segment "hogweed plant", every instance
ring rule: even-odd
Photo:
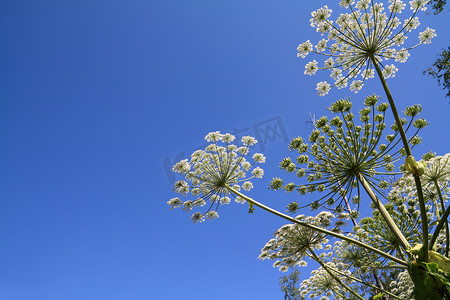
[[[364,106],[357,114],[353,114],[351,99],[341,99],[329,106],[330,115],[318,118],[308,139],[294,138],[289,145],[289,151],[296,153],[296,157],[281,160],[280,168],[289,173],[286,179],[273,178],[269,185],[269,189],[298,194],[299,200],[288,203],[284,214],[248,196],[254,179],[262,178],[264,171],[259,165],[267,160],[262,153],[251,153],[251,147],[258,142],[253,137],[245,136],[236,144],[234,135],[211,132],[204,138],[210,143],[205,149],[194,152],[191,157],[175,164],[172,170],[184,176],[184,180],[176,181],[174,191],[189,199],[173,198],[167,202],[171,209],[179,207],[186,211],[194,211],[190,219],[195,223],[218,218],[221,205],[226,205],[233,201],[248,204],[250,214],[258,207],[290,222],[277,230],[261,251],[260,260],[274,260],[273,266],[283,272],[310,264],[317,267],[294,294],[299,298],[340,299],[450,299],[450,231],[448,221],[450,213],[450,154],[437,156],[431,152],[424,154],[421,160],[416,160],[411,151],[421,140],[417,133],[429,124],[418,117],[423,107],[417,104],[406,107],[401,118],[385,79],[394,77],[399,69],[391,62],[404,63],[409,57],[409,51],[422,44],[429,44],[436,33],[428,27],[419,33],[417,42],[407,46],[407,37],[420,26],[418,14],[426,8],[427,0],[413,0],[408,3],[398,0],[377,3],[371,0],[342,0],[338,3],[344,12],[332,20],[332,10],[325,6],[313,12],[310,24],[322,37],[315,46],[308,40],[298,47],[298,56],[303,58],[310,54],[323,55],[326,59],[320,66],[316,59],[306,64],[305,74],[314,75],[320,69],[330,70],[333,82],[320,81],[316,88],[320,96],[325,96],[332,87],[343,88],[349,86],[352,92],[359,92],[367,79],[378,76],[388,100],[383,104],[381,96],[371,95],[364,98]],[[366,213],[360,206],[371,207],[371,216],[361,215]],[[387,121],[387,110],[392,112],[394,119],[392,124]],[[314,216],[304,215],[314,210],[321,210]]]

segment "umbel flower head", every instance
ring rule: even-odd
[[[374,95],[366,97],[364,103],[365,107],[359,111],[359,119],[361,126],[356,123],[354,115],[350,111],[353,104],[348,100],[342,99],[332,104],[329,110],[336,116],[329,120],[326,116],[322,117],[315,122],[315,128],[309,136],[310,146],[300,137],[293,139],[289,147],[291,151],[295,150],[300,154],[296,159],[286,158],[280,163],[280,167],[289,173],[294,173],[300,178],[306,178],[306,182],[301,184],[286,183],[280,178],[273,179],[270,184],[270,188],[274,190],[282,188],[287,192],[295,191],[302,195],[318,191],[324,196],[308,205],[313,209],[324,208],[339,212],[344,206],[352,217],[356,217],[360,201],[360,183],[359,176],[363,177],[376,192],[388,187],[388,182],[380,179],[381,175],[394,175],[394,163],[404,155],[404,150],[398,146],[400,142],[397,125],[392,125],[393,134],[382,134],[386,127],[385,118],[385,113],[388,108],[388,103],[377,104],[379,97]],[[416,105],[407,108],[404,113],[411,120],[401,119],[407,131],[413,126],[417,129],[410,139],[410,144],[415,145],[422,141],[417,135],[418,130],[426,126],[427,122],[422,119],[414,119],[421,110],[420,106]],[[356,206],[356,210],[349,212],[348,205],[342,205],[346,199],[351,199],[352,203]],[[302,207],[294,202],[288,206],[288,210],[292,213]],[[352,190],[356,190],[356,194],[352,194]],[[382,143],[385,138],[387,143]]]
[[[242,189],[248,191],[254,186],[250,180],[253,178],[262,178],[264,173],[263,169],[259,167],[254,167],[256,163],[265,163],[265,156],[260,153],[254,153],[250,161],[245,158],[249,155],[249,148],[257,143],[257,140],[250,136],[244,136],[241,140],[242,145],[239,147],[231,143],[235,140],[235,136],[228,134],[222,134],[218,131],[206,135],[205,140],[211,143],[203,150],[198,150],[193,153],[190,160],[185,159],[175,164],[172,170],[183,175],[185,180],[176,181],[174,190],[184,196],[190,194],[197,199],[182,202],[178,197],[173,198],[166,203],[172,208],[182,207],[186,211],[190,211],[195,207],[204,207],[209,201],[209,207],[205,213],[196,212],[191,217],[193,222],[202,222],[206,218],[211,220],[219,217],[217,212],[219,205],[229,204],[233,195],[229,192],[229,187],[238,190]],[[245,203],[244,199],[236,196],[235,201],[241,203]],[[247,173],[251,174],[249,177]]]
[[[275,260],[273,266],[279,268],[280,271],[285,271],[294,266],[306,266],[307,262],[303,259],[309,256],[310,251],[322,249],[324,245],[328,243],[328,240],[324,234],[316,231],[316,230],[296,224],[286,224],[277,230],[274,234],[274,238],[268,241],[262,250],[259,259],[263,260],[268,259]],[[328,212],[321,212],[316,217],[300,215],[296,217],[297,220],[324,228],[329,228],[335,215]]]
[[[334,82],[329,83],[325,81],[319,82],[316,89],[321,96],[326,95],[332,87],[342,88],[350,86],[350,90],[356,93],[361,89],[366,79],[374,77],[374,61],[379,65],[385,78],[394,77],[398,68],[393,64],[382,63],[383,61],[394,60],[401,63],[405,62],[410,55],[408,51],[422,44],[429,44],[432,38],[436,36],[435,30],[427,28],[419,34],[419,41],[413,46],[403,46],[408,34],[420,25],[419,19],[416,15],[419,10],[425,10],[428,0],[413,0],[409,2],[411,14],[402,21],[398,17],[405,9],[406,3],[401,0],[389,0],[387,10],[382,3],[376,3],[371,0],[342,0],[339,5],[348,11],[342,14],[334,21],[330,19],[332,10],[325,6],[311,13],[312,17],[310,23],[323,37],[315,46],[308,40],[298,46],[298,57],[304,58],[310,53],[320,54],[327,58],[321,66],[316,60],[307,63],[304,74],[313,75],[320,69],[330,70],[330,76]]]

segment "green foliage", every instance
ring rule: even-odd
[[[301,299],[300,290],[299,292],[300,282],[300,273],[298,269],[294,269],[294,270],[290,275],[281,277],[279,282],[280,284],[281,289],[284,294],[284,299],[287,300],[296,300]]]
[[[437,263],[431,262],[430,263],[414,261],[409,266],[408,270],[415,287],[414,291],[414,295],[416,299],[428,300],[437,300],[450,299],[450,279],[449,275],[439,270],[439,266]]]
[[[437,79],[438,85],[443,87],[443,89],[447,91],[446,97],[450,97],[450,46],[447,50],[443,49],[442,52],[438,55],[438,59],[435,61],[431,67],[424,71],[424,74],[429,75]]]
[[[442,12],[444,8],[445,3],[446,5],[446,0],[432,0],[428,3],[431,4],[433,9],[435,10],[435,14],[438,14]]]

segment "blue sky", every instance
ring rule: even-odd
[[[175,1],[28,1],[0,2],[0,137],[2,141],[0,177],[0,298],[10,300],[107,299],[275,299],[283,297],[277,283],[281,274],[268,263],[256,260],[260,250],[283,221],[257,209],[254,215],[248,215],[247,207],[234,203],[220,211],[221,217],[213,222],[192,224],[187,213],[180,210],[171,211],[165,203],[173,197],[171,176],[166,166],[203,145],[205,133],[216,130],[254,135],[276,125],[280,135],[269,136],[258,150],[266,155],[265,176],[248,195],[281,210],[291,200],[282,192],[270,192],[266,187],[271,178],[283,174],[278,168],[279,161],[289,154],[287,137],[308,136],[308,111],[320,117],[332,101],[350,95],[355,104],[374,92],[383,95],[379,82],[375,79],[368,82],[359,94],[354,95],[347,89],[332,92],[323,98],[316,95],[315,84],[329,75],[303,76],[305,60],[296,59],[296,47],[301,41],[320,39],[309,25],[310,12],[328,1],[213,1],[209,0]],[[438,16],[421,14],[421,23],[436,29],[438,34],[432,44],[415,49],[406,64],[400,65],[396,78],[388,81],[399,108],[418,103],[423,105],[423,115],[432,125],[422,132],[424,144],[415,150],[417,156],[431,150],[443,155],[449,148],[448,100],[432,78],[422,75],[422,71],[432,64],[438,52],[449,45],[449,14],[445,12]]]

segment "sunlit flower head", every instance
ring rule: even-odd
[[[322,249],[324,245],[328,243],[328,240],[324,234],[320,233],[313,229],[296,224],[287,224],[278,229],[274,234],[274,238],[268,241],[262,250],[259,258],[262,260],[268,259],[275,260],[274,267],[279,268],[281,272],[286,268],[288,269],[296,265],[305,267],[306,263],[303,258],[310,256],[310,251],[318,249]],[[335,216],[328,212],[322,212],[315,216],[316,217],[300,215],[295,218],[300,221],[324,228],[330,227]]]
[[[173,166],[173,171],[182,174],[185,178],[185,180],[176,181],[174,191],[184,196],[191,195],[195,197],[195,200],[187,200],[183,202],[177,197],[173,198],[166,203],[172,208],[182,207],[186,211],[191,211],[193,208],[207,206],[206,213],[195,212],[191,217],[192,222],[201,222],[206,219],[211,220],[218,218],[217,210],[220,205],[225,205],[231,202],[229,187],[238,190],[242,189],[248,191],[254,187],[250,180],[254,178],[262,178],[264,173],[263,169],[259,167],[255,167],[255,164],[265,162],[265,156],[260,153],[254,153],[250,159],[245,158],[249,155],[249,148],[257,143],[257,140],[250,136],[246,136],[242,137],[241,142],[242,146],[239,147],[231,143],[235,140],[235,136],[228,134],[222,134],[217,131],[206,135],[205,140],[211,143],[203,150],[198,150],[193,153],[190,160],[185,159],[177,163]],[[236,202],[241,203],[246,203],[241,197],[236,197]]]
[[[293,139],[290,144],[290,150],[299,152],[299,156],[294,159],[288,157],[282,160],[280,167],[289,173],[293,173],[299,178],[305,178],[303,183],[285,182],[279,178],[274,178],[270,184],[270,189],[277,190],[282,188],[287,192],[297,192],[301,195],[316,192],[321,194],[319,199],[307,205],[314,210],[322,207],[339,212],[344,206],[354,219],[357,215],[360,202],[360,183],[359,176],[363,177],[371,186],[374,190],[379,192],[390,185],[384,178],[394,174],[394,163],[400,159],[404,153],[400,145],[400,139],[397,127],[394,123],[391,127],[393,134],[383,134],[386,127],[385,113],[389,106],[387,103],[378,104],[379,96],[373,95],[365,98],[364,107],[359,113],[359,121],[351,112],[352,103],[348,100],[343,99],[333,103],[329,109],[335,116],[329,120],[326,116],[322,117],[315,122],[315,128],[309,136],[309,145],[300,137]],[[421,106],[415,105],[406,109],[404,113],[410,120],[401,119],[407,133],[414,126],[416,131],[410,136],[410,143],[415,146],[422,141],[417,135],[417,131],[427,125],[426,121],[414,118],[421,112]],[[288,211],[294,213],[303,206],[293,202],[288,207]],[[348,205],[344,205],[344,200],[351,202],[354,207],[352,211],[348,211]]]
[[[321,64],[314,60],[306,65],[305,74],[313,75],[320,69],[330,70],[332,79],[331,83],[324,81],[319,82],[316,89],[319,95],[323,96],[327,94],[332,87],[342,88],[349,85],[351,91],[357,93],[363,86],[366,79],[374,77],[374,63],[380,66],[381,74],[386,78],[394,77],[397,68],[392,64],[388,65],[382,61],[391,60],[402,63],[406,61],[410,55],[408,51],[422,44],[429,44],[436,35],[435,30],[427,27],[424,31],[420,32],[418,42],[409,46],[404,46],[409,33],[417,28],[420,24],[417,14],[419,10],[425,10],[428,0],[413,0],[409,2],[409,13],[403,21],[399,17],[406,9],[406,3],[401,0],[388,0],[385,8],[384,3],[378,3],[368,0],[344,0],[339,3],[346,12],[340,14],[335,20],[331,20],[332,10],[325,6],[311,13],[310,25],[323,36],[315,46],[308,40],[298,46],[298,57],[304,58],[310,53],[320,54],[326,57],[325,63]]]
[[[326,270],[322,267],[320,267],[317,269],[312,271],[310,277],[302,282],[300,286],[300,294],[303,298],[301,299],[316,299],[323,300],[338,299],[342,298],[337,298],[334,291],[339,291],[340,295],[345,294],[346,290],[343,290],[342,285],[335,280],[335,278],[339,278],[343,282],[349,283],[347,278],[335,272],[330,271],[330,269]],[[327,263],[327,266],[331,268],[336,269],[336,265],[333,263]],[[333,276],[329,273],[332,272]]]

